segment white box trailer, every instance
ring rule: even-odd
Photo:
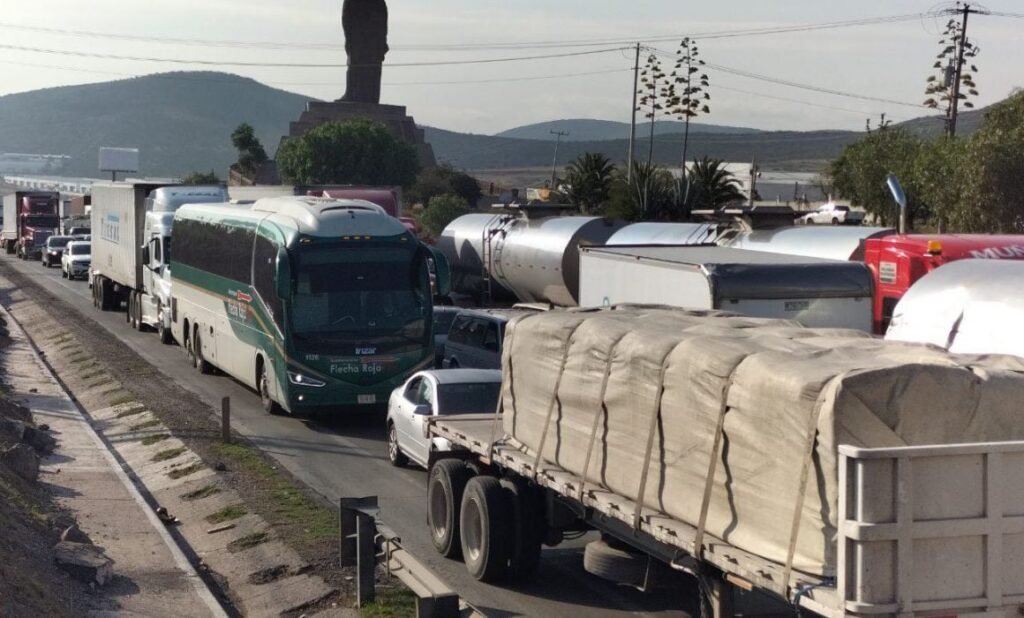
[[[127,303],[127,322],[134,328],[142,329],[148,327],[158,330],[163,343],[172,343],[170,311],[163,310],[170,307],[170,242],[174,212],[183,205],[191,203],[223,203],[230,199],[224,186],[176,186],[158,182],[129,181],[94,184],[92,190],[92,262],[90,276],[94,305],[103,310],[119,309],[122,303]]]
[[[806,326],[848,328],[870,331],[873,283],[870,271],[864,264],[776,254],[710,245],[684,246],[633,246],[580,247],[580,307],[597,307],[627,304],[658,304],[694,309],[717,309],[758,317],[797,320]]]

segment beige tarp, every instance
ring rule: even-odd
[[[961,357],[930,347],[881,341],[856,331],[807,329],[790,322],[649,307],[629,307],[597,311],[562,311],[523,316],[508,327],[503,363],[504,427],[511,440],[534,454],[543,445],[543,458],[581,476],[590,450],[587,479],[633,500],[639,495],[649,435],[654,434],[643,504],[697,526],[718,418],[725,409],[723,436],[706,526],[707,532],[742,549],[780,563],[786,562],[804,462],[813,447],[793,563],[795,569],[817,575],[835,574],[838,444],[872,447],[1024,439],[1024,361],[1005,357]]]

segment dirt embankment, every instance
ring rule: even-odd
[[[49,449],[53,439],[45,426],[36,426],[28,410],[15,402],[7,386],[0,386],[0,616],[80,616],[102,604],[101,599],[93,597],[88,587],[74,580],[55,566],[52,547],[60,540],[60,533],[74,522],[54,507],[45,477],[38,477],[39,457]],[[4,354],[9,341],[6,322],[0,316],[0,355]]]

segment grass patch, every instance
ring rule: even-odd
[[[62,331],[45,337],[46,340],[52,342],[65,341],[71,337],[71,334],[65,331]]]
[[[249,513],[243,504],[236,504],[227,506],[220,510],[212,514],[205,517],[205,520],[211,524],[220,524],[240,518]]]
[[[158,419],[153,419],[148,421],[130,426],[128,431],[135,432],[154,427],[161,424],[161,421]]]
[[[272,465],[254,448],[238,444],[215,444],[210,446],[212,452],[223,460],[229,469],[243,469],[263,480],[261,488],[269,498],[269,508],[275,516],[272,520],[285,523],[297,533],[302,535],[305,542],[312,544],[337,537],[337,514],[310,497],[287,478],[274,469]]]
[[[402,586],[378,586],[376,598],[374,603],[360,609],[360,615],[364,618],[404,618],[416,615],[416,597],[410,590]]]
[[[198,500],[220,493],[220,488],[214,484],[210,484],[198,489],[181,495],[180,498],[186,501],[193,501]]]
[[[152,462],[160,462],[174,459],[187,451],[187,447],[178,447],[160,451],[154,455],[151,459]]]
[[[103,375],[104,371],[100,369],[84,372],[79,376],[83,381],[87,381]]]
[[[129,393],[125,392],[124,394],[109,400],[107,405],[114,406],[121,405],[135,401],[135,397]]]
[[[232,553],[236,553],[259,545],[269,540],[270,536],[268,532],[259,532],[250,534],[230,542],[227,546],[228,551]]]
[[[75,353],[68,356],[67,359],[72,362],[78,362],[89,357],[88,353],[83,350],[79,350],[81,351]]]
[[[119,412],[116,416],[117,419],[121,419],[140,414],[147,411],[146,407],[140,404],[138,406],[134,406]]]
[[[158,434],[146,437],[141,440],[142,446],[150,446],[171,438],[169,434],[163,433],[165,434]]]
[[[197,462],[186,467],[173,470],[168,473],[168,477],[176,480],[190,475],[205,468],[202,464]]]
[[[104,375],[101,379],[94,382],[88,382],[84,385],[88,388],[97,388],[111,384],[113,382],[113,378],[108,375]]]

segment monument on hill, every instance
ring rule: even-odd
[[[404,106],[380,105],[380,96],[383,61],[388,50],[388,10],[385,0],[343,0],[342,21],[346,39],[347,65],[346,92],[341,99],[331,102],[309,102],[297,121],[290,123],[289,134],[281,140],[300,137],[310,130],[329,122],[341,122],[357,119],[366,119],[382,124],[397,139],[414,147],[422,167],[435,166],[436,160],[432,148],[425,140],[423,129],[419,128]],[[254,179],[244,184],[275,184],[279,183],[275,162],[269,162]]]

